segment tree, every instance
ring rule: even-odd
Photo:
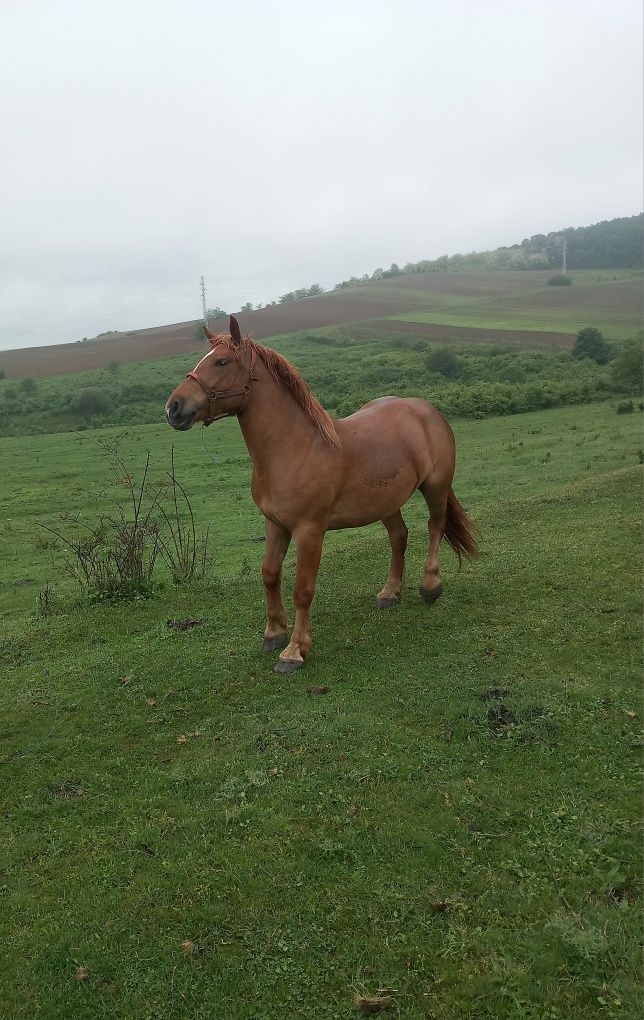
[[[19,388],[21,392],[25,393],[30,395],[35,393],[37,389],[37,385],[35,380],[31,377],[27,376],[22,379],[19,384]]]
[[[253,311],[253,306],[252,302],[249,301],[242,305],[240,309],[240,312],[244,313]]]
[[[72,404],[72,409],[80,415],[85,415],[90,416],[101,413],[107,410],[109,406],[109,401],[106,395],[97,387],[86,387],[79,392]]]
[[[644,387],[644,334],[640,334],[622,346],[613,360],[611,367],[611,376],[613,384],[619,391],[636,394],[642,394]]]
[[[402,272],[399,267],[396,263],[392,263],[389,269],[382,272],[382,278],[389,278],[396,277],[402,275]]]
[[[214,307],[212,308],[208,308],[206,312],[206,316],[208,321],[224,317],[228,314],[220,307]]]
[[[610,351],[610,347],[604,338],[602,332],[598,329],[594,327],[586,327],[579,332],[573,346],[572,352],[574,357],[578,359],[588,358],[601,365],[606,364],[609,359]]]
[[[426,364],[429,370],[440,374],[449,379],[453,379],[459,377],[462,371],[462,363],[460,358],[448,347],[439,347],[434,350],[428,355]]]

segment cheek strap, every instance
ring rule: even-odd
[[[208,398],[210,405],[216,401],[236,396],[241,396],[245,399],[248,395],[250,391],[250,381],[258,381],[255,372],[255,358],[256,354],[254,346],[251,350],[251,359],[249,373],[249,382],[244,385],[242,389],[237,390],[219,391],[210,389],[195,371],[188,372],[185,379],[190,379],[198,383]],[[203,421],[204,426],[209,426],[216,419],[227,416],[235,416],[239,414],[241,410],[221,413],[222,414],[212,413],[214,409],[210,406],[208,418]]]

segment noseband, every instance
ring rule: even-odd
[[[213,414],[213,407],[212,406],[215,401],[241,395],[245,399],[248,395],[251,389],[250,382],[258,380],[255,374],[255,368],[256,352],[254,346],[251,349],[251,356],[249,372],[249,382],[244,385],[242,389],[234,391],[221,391],[211,390],[197,374],[194,370],[186,374],[186,379],[191,379],[198,383],[206,395],[209,401],[209,417],[203,420],[203,425],[208,426],[219,418],[227,416],[237,416],[241,410],[233,411],[220,414]]]

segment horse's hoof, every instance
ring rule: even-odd
[[[262,652],[269,652],[286,647],[288,640],[287,633],[276,635],[270,637],[265,637],[262,644]]]
[[[391,597],[380,597],[376,597],[376,602],[377,608],[382,609],[387,609],[392,607],[398,605],[400,601],[399,597],[395,596]]]
[[[298,670],[304,666],[304,660],[295,660],[283,659],[279,658],[274,668],[275,672],[283,675],[292,673]]]
[[[423,601],[427,604],[432,604],[443,594],[443,585],[439,583],[439,586],[431,590],[420,589],[420,594]]]

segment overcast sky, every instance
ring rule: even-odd
[[[325,286],[380,266],[499,246],[535,234],[642,211],[641,0],[275,0],[127,0],[0,0],[0,349],[69,341],[110,329],[129,329],[199,317],[199,277],[205,274],[209,303],[232,311],[248,300],[257,304],[314,281]]]

